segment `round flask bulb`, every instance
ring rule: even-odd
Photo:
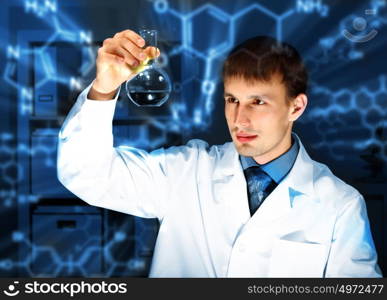
[[[137,106],[160,106],[167,101],[171,92],[171,83],[168,74],[158,67],[157,63],[157,59],[153,59],[147,58],[136,68],[133,70],[138,74],[133,78],[125,83],[128,98]],[[140,30],[140,35],[145,39],[145,48],[150,46],[157,47],[157,31],[144,29],[145,30]]]

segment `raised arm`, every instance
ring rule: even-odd
[[[167,198],[168,188],[164,150],[160,149],[149,153],[145,151],[126,146],[113,148],[112,122],[120,84],[136,75],[133,66],[139,65],[141,48],[132,39],[139,37],[129,30],[116,35],[102,46],[98,53],[96,78],[90,86],[81,93],[66,119],[59,133],[57,167],[59,180],[64,186],[81,199],[93,205],[147,218],[156,217],[161,219],[163,215],[164,202]]]

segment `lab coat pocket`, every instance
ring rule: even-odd
[[[326,260],[327,250],[325,245],[316,243],[298,242],[287,240],[278,240],[273,243],[272,253],[269,262],[268,277],[323,277],[323,274]]]

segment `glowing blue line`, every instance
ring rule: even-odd
[[[7,77],[9,70],[9,68],[8,63],[5,67],[3,79],[9,84],[16,89],[18,89],[18,87],[19,87],[17,83],[8,77]]]
[[[41,88],[43,86],[48,82],[49,82],[49,78],[47,77],[46,77],[42,79],[36,83],[35,84],[35,89],[37,90]]]
[[[193,39],[192,38],[190,34],[190,30],[188,25],[188,21],[187,19],[183,17],[182,20],[182,41],[183,47],[187,47],[189,42],[189,39]]]
[[[261,5],[257,3],[255,3],[251,5],[240,11],[231,18],[234,19],[234,20],[247,13],[256,9],[257,9],[267,15],[277,20],[278,16],[266,8]]]
[[[47,53],[43,52],[40,56],[43,66],[43,68],[45,71],[46,75],[50,76],[54,76],[55,74],[51,64],[50,61],[51,60]]]
[[[181,15],[181,14],[177,12],[177,11],[170,7],[169,6],[168,12],[172,14],[174,16],[180,19]]]
[[[214,5],[207,3],[199,7],[193,11],[187,14],[187,18],[191,19],[195,16],[204,11],[208,8],[214,7],[212,6]]]
[[[229,23],[227,22],[230,17],[229,15],[222,10],[217,7],[214,7],[208,11],[208,15],[209,14],[218,20],[223,23]]]

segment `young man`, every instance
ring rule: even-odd
[[[113,148],[112,122],[119,85],[134,76],[132,69],[148,55],[156,54],[152,48],[142,49],[144,41],[133,31],[124,31],[105,41],[98,53],[96,79],[80,96],[69,114],[59,134],[58,167],[58,179],[71,191],[89,204],[147,218],[159,218],[160,226],[150,273],[153,277],[381,277],[367,216],[364,199],[359,192],[333,175],[325,165],[313,161],[306,152],[298,136],[292,133],[293,122],[301,116],[307,105],[307,74],[297,51],[292,47],[268,37],[254,37],[233,49],[224,64],[223,74],[226,117],[233,143],[210,146],[202,140],[191,140],[187,145],[156,150],[150,153],[127,146]]]

